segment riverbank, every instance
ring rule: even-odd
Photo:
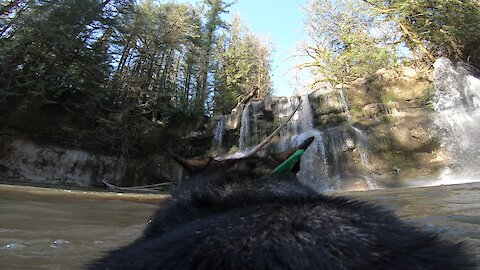
[[[48,197],[53,199],[58,198],[89,200],[112,200],[136,202],[161,202],[170,197],[168,194],[158,194],[138,193],[120,192],[104,190],[80,189],[72,189],[68,187],[51,187],[45,186],[41,187],[37,186],[32,186],[24,183],[16,184],[0,181],[0,193],[18,194],[19,196],[32,195],[41,197],[43,196]]]

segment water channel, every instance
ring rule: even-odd
[[[7,186],[0,186],[0,269],[80,269],[88,262],[108,250],[125,245],[140,235],[148,220],[164,197],[160,195],[134,195],[110,193],[83,192]],[[452,242],[464,241],[472,254],[480,263],[480,195],[480,182],[467,184],[365,191],[359,192],[337,193],[336,194],[375,202],[397,213],[399,217],[426,230],[440,233]]]

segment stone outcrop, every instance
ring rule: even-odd
[[[431,79],[431,70],[423,70],[405,67],[394,70],[380,70],[371,76],[359,79],[350,85],[334,88],[318,89],[309,96],[313,108],[316,127],[320,129],[337,125],[351,125],[362,131],[364,147],[368,150],[368,164],[360,164],[361,160],[354,155],[358,148],[354,148],[350,154],[345,153],[340,157],[344,160],[338,163],[345,164],[343,169],[357,175],[369,175],[382,185],[401,185],[403,180],[437,174],[446,164],[439,147],[438,134],[432,126],[434,111],[427,106],[433,91],[433,83]]]
[[[103,186],[102,180],[120,186],[142,185],[152,183],[152,179],[156,179],[157,183],[181,179],[180,171],[165,156],[157,155],[143,160],[130,159],[120,156],[111,155],[78,149],[52,145],[40,144],[29,140],[19,139],[13,139],[3,143],[0,153],[0,177],[4,180],[9,180],[19,182],[27,182],[48,185],[67,185],[84,187]]]
[[[353,84],[334,87],[324,86],[308,94],[308,110],[311,115],[311,120],[300,112],[298,117],[287,126],[273,142],[272,149],[280,150],[293,142],[285,137],[316,129],[320,146],[316,150],[321,157],[314,160],[317,165],[310,170],[317,170],[316,178],[343,178],[343,187],[337,187],[338,183],[325,185],[322,189],[353,188],[372,188],[371,183],[366,183],[365,176],[371,177],[380,186],[394,186],[403,185],[406,179],[435,175],[448,163],[440,147],[438,133],[432,126],[435,113],[429,104],[433,92],[432,69],[399,68],[395,70],[381,70],[369,77],[356,80]],[[249,109],[250,145],[257,143],[279,125],[283,116],[293,109],[300,99],[291,97],[275,97],[253,102],[244,108]],[[224,145],[235,145],[237,137],[229,137],[235,141],[224,141]],[[231,115],[241,115],[241,113],[235,112]],[[308,127],[307,121],[313,122]],[[271,113],[272,117],[266,117]]]
[[[458,159],[468,155],[471,164],[477,164],[478,150],[463,134],[476,136],[478,128],[470,123],[479,123],[469,115],[471,110],[479,110],[480,104],[480,81],[469,74],[463,66],[453,64],[447,59],[442,61],[434,83],[432,70],[406,67],[393,70],[380,70],[371,76],[357,80],[350,85],[343,85],[335,87],[323,86],[302,97],[266,97],[259,99],[252,98],[245,104],[241,103],[228,115],[216,115],[198,124],[198,129],[180,132],[178,136],[185,156],[212,155],[225,155],[254,146],[266,137],[287,118],[302,101],[301,109],[271,142],[269,151],[281,151],[296,144],[307,136],[315,136],[316,140],[309,149],[302,160],[303,173],[299,175],[302,180],[322,191],[329,190],[369,189],[373,188],[408,185],[409,180],[439,175],[446,166],[463,163]],[[181,169],[163,154],[154,154],[140,160],[128,159],[118,155],[109,155],[81,149],[16,139],[3,142],[0,154],[0,176],[29,181],[72,184],[83,186],[96,186],[106,179],[118,185],[137,185],[179,180],[182,176]],[[462,127],[467,132],[459,133],[455,129],[457,113],[440,104],[449,104],[439,91],[458,98],[453,107],[460,106]],[[445,138],[453,136],[457,141],[447,142]],[[463,148],[462,152],[452,155],[452,151]],[[470,150],[471,154],[464,155],[465,150]],[[440,80],[447,77],[447,82]]]

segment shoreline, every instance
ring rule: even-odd
[[[67,198],[80,199],[103,200],[114,200],[136,202],[147,202],[145,203],[162,202],[171,196],[167,194],[139,193],[121,192],[105,190],[106,191],[68,187],[56,187],[46,186],[42,187],[26,183],[12,183],[0,181],[0,193],[19,194],[25,194],[37,196],[43,196],[51,198]]]

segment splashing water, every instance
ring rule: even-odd
[[[300,102],[299,98],[294,96],[295,97],[283,97],[279,99],[278,104],[274,107],[274,111],[278,118],[280,123],[284,122],[293,112],[296,108]],[[304,116],[301,111],[304,110],[305,105],[301,105],[303,106],[295,113],[290,121],[286,125],[279,133],[280,137],[284,138],[288,138],[299,133],[300,125],[303,122],[305,122]]]
[[[240,130],[239,143],[239,147],[240,151],[244,151],[247,150],[248,146],[248,142],[250,138],[250,117],[249,108],[250,104],[247,104],[244,108],[242,113]]]
[[[313,137],[315,138],[313,142],[305,152],[302,157],[300,165],[301,170],[298,174],[298,178],[303,182],[311,186],[318,191],[330,191],[335,190],[338,186],[337,179],[329,177],[329,167],[324,139],[324,133],[315,129],[312,129],[299,135],[294,137],[294,145],[299,145],[309,137]]]
[[[360,130],[349,125],[347,127],[342,126],[320,130],[313,128],[313,117],[308,95],[305,95],[299,98],[295,97],[287,98],[282,98],[276,108],[276,113],[280,119],[288,117],[298,105],[300,98],[302,101],[302,106],[287,125],[280,133],[280,139],[275,146],[275,151],[283,151],[289,148],[295,147],[301,143],[307,138],[313,136],[315,139],[302,157],[300,165],[301,169],[298,176],[301,181],[311,186],[318,191],[333,191],[341,189],[343,176],[341,170],[339,153],[356,148],[359,152],[363,167],[368,167],[368,154],[365,136]],[[342,107],[348,118],[349,112],[344,96],[339,94],[338,102],[342,104]],[[365,186],[369,189],[374,189],[378,187],[371,178],[367,178]],[[358,133],[357,137],[351,135],[346,129],[352,128]]]
[[[342,106],[342,108],[345,113],[346,114],[348,123],[350,124],[352,123],[352,119],[351,114],[349,109],[348,104],[345,97],[343,89],[339,89],[340,103]]]
[[[309,136],[314,136],[315,140],[302,157],[301,170],[298,175],[301,181],[310,185],[320,191],[336,191],[351,187],[355,189],[377,189],[382,188],[375,181],[372,164],[368,134],[352,124],[352,119],[346,96],[342,89],[327,88],[321,93],[323,105],[335,108],[346,115],[346,120],[343,124],[323,129],[315,129],[313,123],[313,117],[308,94],[300,97],[281,97],[274,101],[272,109],[279,123],[283,122],[295,109],[302,100],[302,105],[283,129],[279,132],[279,140],[272,146],[274,151],[282,151],[296,146]],[[449,166],[444,169],[443,177],[435,181],[431,179],[419,181],[419,185],[428,185],[470,182],[480,177],[480,173],[476,173],[480,158],[480,146],[476,142],[480,141],[480,80],[472,75],[472,70],[464,64],[455,64],[446,58],[441,58],[435,63],[434,79],[435,93],[431,104],[437,113],[433,125],[439,132],[440,143],[443,150],[447,153]],[[252,144],[252,137],[258,137],[258,125],[255,113],[251,114],[253,106],[246,105],[242,115],[239,143],[240,148],[244,153],[248,148],[248,143]],[[343,162],[348,155],[350,163]],[[395,114],[394,107],[389,113]],[[416,180],[410,181],[414,186]]]
[[[441,144],[442,148],[449,154],[450,159],[449,161],[450,165],[444,170],[441,181],[445,182],[449,178],[461,176],[463,178],[476,178],[480,176],[476,170],[480,161],[480,147],[478,143],[480,139],[480,80],[471,75],[472,74],[467,65],[461,63],[455,64],[447,58],[441,58],[434,63],[434,83],[436,92],[433,98],[433,109],[438,112],[438,116],[435,120],[435,127],[440,131]]]
[[[225,126],[225,116],[222,116],[218,121],[214,131],[214,137],[212,143],[212,145],[215,150],[221,149],[222,145],[224,132]]]
[[[279,103],[274,109],[280,120],[283,121],[295,110],[301,99],[302,103],[300,108],[286,125],[280,132],[280,140],[274,145],[275,151],[283,151],[289,148],[295,147],[300,144],[306,139],[311,136],[315,137],[314,141],[306,150],[302,157],[300,165],[301,169],[298,176],[301,181],[313,187],[318,190],[333,189],[334,183],[329,183],[328,179],[328,161],[326,157],[326,153],[324,141],[324,136],[322,132],[313,128],[313,118],[308,96],[307,94],[300,97],[281,98]]]

